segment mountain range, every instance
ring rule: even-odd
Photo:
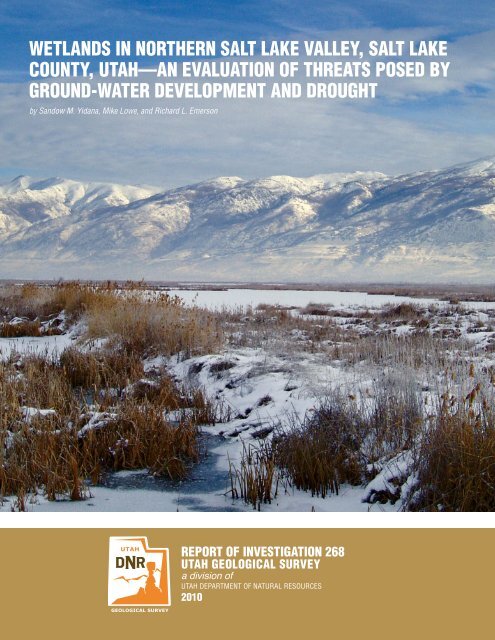
[[[495,157],[434,171],[425,171],[392,177],[372,172],[339,173],[302,178],[279,176],[250,180],[234,177],[223,177],[174,189],[81,182],[58,178],[40,180],[22,176],[0,186],[0,278],[141,278],[158,280],[209,281],[309,282],[314,281],[490,282],[495,278]]]

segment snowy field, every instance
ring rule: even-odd
[[[204,425],[201,436],[206,452],[184,480],[174,481],[156,477],[145,470],[120,471],[106,474],[100,485],[89,485],[88,499],[75,502],[68,499],[49,501],[40,493],[27,499],[26,510],[33,511],[251,511],[253,507],[231,494],[231,469],[238,468],[247,450],[269,441],[276,429],[282,429],[312,414],[322,400],[337,390],[350,398],[363,393],[371,397],[382,377],[392,372],[378,363],[367,364],[352,356],[363,340],[371,340],[378,335],[399,338],[405,335],[430,335],[453,336],[484,366],[491,366],[495,329],[495,303],[469,303],[453,306],[439,300],[353,292],[232,289],[224,291],[186,290],[170,290],[186,303],[219,312],[226,309],[252,313],[248,318],[228,316],[224,321],[228,338],[220,352],[194,357],[158,357],[145,361],[145,375],[164,367],[180,385],[202,389],[207,397],[223,407],[225,418],[213,425]],[[343,483],[338,493],[320,497],[296,488],[281,477],[271,502],[261,505],[262,511],[398,511],[405,505],[402,501],[369,502],[371,493],[389,489],[401,473],[405,487],[415,479],[408,472],[408,451],[383,461],[374,480],[356,487]],[[56,357],[69,345],[74,345],[84,328],[77,325],[62,335],[31,338],[0,338],[0,355],[2,359],[34,354]],[[258,317],[253,311],[260,304],[296,308],[295,313],[311,304],[322,305],[336,316],[329,319],[316,316],[300,326],[291,324],[283,327],[266,330],[273,320],[268,313]],[[419,371],[417,377],[425,407],[431,402],[429,372]],[[313,332],[323,328],[341,331],[338,338],[315,340]],[[15,499],[8,496],[0,507],[4,512],[15,508]],[[400,310],[390,313],[391,306]],[[348,347],[351,356],[343,354]]]
[[[404,303],[425,306],[433,304],[444,306],[449,303],[434,298],[412,297],[397,295],[370,294],[366,292],[358,292],[310,290],[264,290],[232,288],[224,290],[188,289],[170,289],[169,293],[180,297],[185,303],[202,307],[213,310],[220,310],[224,308],[254,308],[262,304],[301,308],[305,307],[309,304],[331,305],[337,309],[378,309],[388,304],[398,305]],[[495,302],[470,301],[461,303],[468,308],[475,309],[495,309]]]
[[[435,301],[426,298],[414,299],[403,296],[373,295],[363,292],[272,290],[238,289],[230,289],[218,291],[210,290],[191,290],[171,289],[170,294],[178,296],[188,304],[199,306],[214,310],[218,310],[224,307],[230,308],[241,307],[255,307],[260,304],[276,305],[287,307],[304,307],[311,303],[331,305],[341,309],[356,308],[378,308],[388,303],[414,302],[418,304],[428,305]]]
[[[49,502],[40,494],[27,503],[28,511],[200,511],[251,511],[252,507],[229,495],[229,463],[238,464],[242,456],[243,447],[258,442],[258,434],[264,430],[271,431],[275,425],[299,418],[303,419],[306,412],[313,410],[318,399],[330,387],[355,388],[357,381],[354,374],[343,376],[339,368],[323,365],[310,358],[296,361],[271,355],[259,349],[239,350],[228,350],[222,354],[189,359],[178,363],[172,360],[167,362],[168,368],[176,378],[188,384],[197,385],[206,390],[208,395],[220,398],[234,415],[229,421],[215,425],[202,427],[208,450],[207,456],[192,468],[190,475],[185,481],[169,481],[154,477],[146,471],[120,471],[106,477],[104,486],[91,486],[89,499],[75,502],[65,499]],[[338,496],[319,498],[287,486],[281,486],[271,504],[263,504],[262,511],[345,511],[396,510],[392,505],[373,506],[363,502],[363,487],[344,486]],[[220,374],[216,372],[217,366],[227,360],[233,366]],[[9,511],[14,499],[7,499],[1,508]],[[18,343],[16,347],[33,348],[31,341]],[[260,401],[269,396],[271,400],[265,405],[259,406]],[[190,369],[201,370],[192,380]],[[51,342],[42,346],[53,348],[55,344]],[[154,359],[148,366],[155,367],[157,363]]]

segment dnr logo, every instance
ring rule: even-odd
[[[108,605],[147,606],[170,606],[171,602],[170,589],[169,559],[169,550],[165,548],[149,548],[147,537],[110,537],[109,542]]]

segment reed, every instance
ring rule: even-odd
[[[239,498],[260,512],[262,504],[269,504],[277,496],[279,476],[276,467],[272,448],[269,443],[264,442],[255,446],[251,444],[246,445],[243,441],[243,448],[239,465],[229,462],[230,493],[233,499]]]
[[[442,393],[439,409],[424,432],[416,461],[418,485],[406,507],[412,510],[445,511],[495,511],[495,410],[493,386],[478,382],[472,376],[470,391],[461,395],[458,390]]]

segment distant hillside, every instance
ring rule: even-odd
[[[40,181],[22,176],[0,187],[0,266],[2,277],[26,277],[139,278],[195,280],[318,281],[344,280],[407,281],[492,281],[495,277],[495,158],[490,158],[441,170],[391,177],[376,173],[359,173],[320,175],[309,178],[278,176],[249,181],[236,177],[225,177],[166,191],[155,188],[79,182],[55,178]]]

